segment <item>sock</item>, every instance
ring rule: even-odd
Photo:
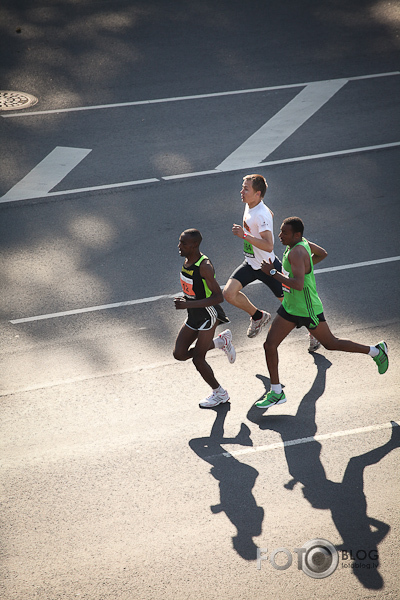
[[[220,393],[224,391],[222,387],[220,385],[215,389],[213,389],[213,392],[218,393]]]
[[[282,392],[282,385],[280,384],[271,384],[271,390],[278,394],[281,394]]]
[[[378,348],[374,346],[370,346],[370,350],[368,354],[372,357],[374,358],[374,357],[378,356],[379,352],[379,350]]]
[[[217,336],[217,337],[213,339],[213,341],[215,348],[220,349],[222,349],[224,346],[224,341],[221,337]]]
[[[257,321],[255,320],[260,320],[262,317],[262,313],[261,311],[257,309],[253,316],[252,315],[252,320]]]

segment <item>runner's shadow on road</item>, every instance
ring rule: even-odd
[[[256,560],[257,554],[257,547],[252,538],[261,534],[264,511],[262,507],[258,506],[252,492],[254,486],[259,473],[256,469],[235,459],[231,456],[224,456],[225,451],[221,444],[237,444],[243,446],[252,446],[249,429],[243,422],[237,436],[233,438],[224,438],[224,424],[227,414],[230,409],[229,404],[222,404],[215,408],[216,417],[209,437],[197,438],[190,440],[189,445],[197,455],[212,466],[210,473],[219,482],[220,496],[220,504],[209,507],[214,515],[224,512],[237,530],[237,535],[232,538],[233,547],[244,560]]]
[[[289,472],[292,478],[284,487],[291,491],[298,482],[303,486],[302,491],[305,499],[316,509],[331,511],[332,519],[343,541],[337,548],[341,552],[342,563],[345,559],[362,585],[369,589],[382,589],[384,582],[378,570],[379,564],[378,545],[385,537],[391,528],[388,524],[368,516],[363,477],[365,468],[378,463],[394,449],[400,447],[400,427],[392,420],[392,435],[388,442],[377,448],[349,459],[342,482],[333,482],[327,478],[320,457],[322,446],[318,441],[285,445],[284,449]],[[274,407],[275,413],[263,414],[262,410],[252,405],[247,416],[250,421],[257,424],[262,430],[272,430],[280,434],[283,442],[299,439],[314,437],[317,431],[316,418],[316,403],[325,390],[326,373],[331,364],[324,356],[315,354],[314,359],[317,369],[317,375],[311,389],[304,397],[295,416],[276,414],[280,407]],[[351,561],[349,552],[356,559]]]

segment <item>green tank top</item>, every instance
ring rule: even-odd
[[[284,293],[284,298],[282,304],[284,309],[290,314],[303,317],[310,317],[317,327],[319,320],[317,315],[323,313],[323,306],[317,292],[311,250],[307,240],[303,237],[301,242],[293,246],[301,245],[306,249],[310,257],[311,270],[309,274],[305,274],[303,290],[296,290],[283,285]],[[288,257],[292,249],[288,246],[284,253],[282,262],[283,272],[291,278],[293,278],[293,275]]]

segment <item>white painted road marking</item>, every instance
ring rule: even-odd
[[[145,179],[125,182],[110,184],[81,188],[74,189],[72,190],[51,192],[45,195],[46,197],[51,196],[61,196],[67,194],[75,194],[95,191],[99,191],[107,189],[112,189],[122,187],[126,187],[138,185],[142,185],[152,183],[159,182],[160,180],[156,178],[148,178],[150,179]]]
[[[303,90],[214,169],[195,173],[188,173],[162,177],[165,180],[169,180],[213,174],[247,168],[302,161],[381,149],[400,145],[400,142],[343,150],[321,154],[291,158],[277,161],[260,162],[268,156],[339,91],[348,81],[400,75],[400,71],[395,72],[298,84],[293,84],[228,92],[152,100],[66,109],[59,111],[41,111],[25,113],[25,116],[77,110],[90,110],[96,108],[115,108],[121,106],[131,106],[139,104],[146,104],[241,94],[282,89],[303,87]],[[68,194],[76,194],[160,182],[159,178],[142,179],[117,183],[50,192],[86,155],[80,156],[80,153],[91,151],[78,148],[57,148],[0,199],[0,203],[52,196],[60,196]],[[22,116],[20,113],[2,115],[3,117]]]
[[[161,295],[145,298],[121,302],[78,309],[23,318],[10,320],[9,322],[13,325],[23,323],[62,317],[103,310],[116,308],[157,301],[163,299],[171,299],[182,294],[182,292],[178,292],[175,294]],[[321,269],[315,269],[315,274],[337,271],[392,262],[400,260],[400,256],[386,258],[380,259]],[[253,285],[262,282],[256,281],[248,285]]]
[[[257,166],[299,128],[327,102],[347,83],[347,79],[338,79],[310,84],[297,95],[277,113],[222,162],[216,168],[217,170],[228,171]]]
[[[353,435],[357,435],[376,431],[384,429],[391,429],[400,425],[396,422],[391,420],[391,422],[363,427],[349,430],[345,430],[331,433],[317,435],[310,437],[291,440],[276,443],[263,446],[250,447],[240,450],[213,455],[204,458],[207,459],[222,457],[233,457],[272,450],[311,442]]]
[[[304,82],[302,83],[290,84],[240,90],[184,96],[156,99],[118,103],[97,105],[59,109],[53,109],[40,111],[36,111],[1,114],[2,118],[24,117],[82,111],[119,108],[124,107],[183,101],[202,99],[262,92],[296,88],[302,88],[317,82]],[[351,77],[346,78],[347,81],[355,81],[400,75],[400,71],[390,72]],[[330,82],[336,80],[326,80]]]
[[[47,114],[51,112],[59,112],[100,108],[112,108],[123,106],[187,100],[282,89],[304,87],[302,91],[213,170],[161,177],[165,180],[170,180],[264,166],[337,156],[398,146],[400,142],[345,150],[309,156],[298,157],[276,161],[260,162],[267,157],[339,91],[348,81],[400,75],[400,71],[366,76],[330,80],[301,84],[294,84],[211,94],[161,99],[109,105],[99,105],[95,107],[82,107],[75,109],[64,109],[60,111],[50,111],[36,112],[36,114]],[[159,178],[153,178],[96,186],[50,192],[86,155],[80,157],[79,153],[90,152],[90,150],[57,147],[35,168],[0,199],[0,203],[37,198],[74,194],[160,182]],[[1,116],[21,116],[21,113],[15,113]],[[26,117],[35,113],[25,113]]]
[[[119,302],[105,305],[101,305],[66,311],[55,313],[51,313],[37,316],[11,320],[10,323],[15,324],[35,321],[74,315],[103,310],[117,308],[139,304],[147,303],[157,301],[163,299],[172,299],[177,296],[182,295],[181,291],[180,293],[169,295],[162,295],[134,300]]]
[[[273,166],[311,160],[316,160],[326,158],[330,158],[365,152],[367,152],[392,148],[400,146],[400,142],[394,142],[385,144],[351,149],[335,151],[313,155],[308,155],[264,162],[251,166]],[[165,180],[169,180],[194,177],[212,174],[217,174],[222,172],[216,169],[205,171],[188,173],[161,177]],[[240,170],[242,167],[238,167],[231,170]]]
[[[26,199],[38,198],[47,196],[48,192],[53,188],[92,151],[90,149],[63,147],[57,147],[49,154],[20,181],[1,198],[0,202],[16,201]]]
[[[310,160],[316,160],[326,158],[337,157],[346,155],[372,151],[388,149],[400,146],[400,142],[394,142],[380,145],[356,148],[313,155],[304,156],[265,162],[254,165],[258,167],[263,166],[270,166],[293,163]],[[129,187],[154,183],[159,183],[161,179],[153,178],[138,180],[81,188],[51,192],[46,193],[41,196],[35,196],[36,198],[41,197],[48,197],[68,195],[125,187]],[[215,175],[223,173],[222,171],[216,169],[199,172],[194,172],[161,177],[165,181],[177,179],[196,177],[208,175]],[[0,198],[0,203],[5,202],[16,201],[21,198],[8,198],[9,191],[6,195]],[[240,167],[232,170],[238,170],[242,167]]]

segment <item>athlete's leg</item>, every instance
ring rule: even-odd
[[[326,321],[321,321],[317,327],[309,330],[312,334],[327,350],[348,352],[355,353],[361,353],[368,354],[370,350],[370,346],[363,345],[349,340],[346,340],[335,337],[330,330]]]
[[[194,343],[197,338],[198,334],[197,330],[194,330],[183,324],[178,335],[176,339],[175,346],[173,351],[173,355],[175,359],[181,361],[185,361],[193,357],[193,347],[189,351],[190,346]]]
[[[257,307],[251,303],[245,294],[241,291],[243,287],[241,283],[236,279],[230,278],[224,288],[223,293],[224,299],[231,304],[245,311],[251,316],[257,311]]]
[[[205,359],[206,354],[210,348],[215,346],[212,341],[214,336],[217,323],[209,330],[199,330],[196,344],[193,350],[192,361],[199,373],[208,385],[213,389],[217,389],[219,385],[210,366]]]
[[[278,361],[279,363],[278,353],[277,349],[280,344],[289,334],[295,326],[295,323],[288,321],[279,315],[276,315],[270,327],[264,346],[266,360],[268,369],[270,376],[270,380],[271,384],[279,384]]]

